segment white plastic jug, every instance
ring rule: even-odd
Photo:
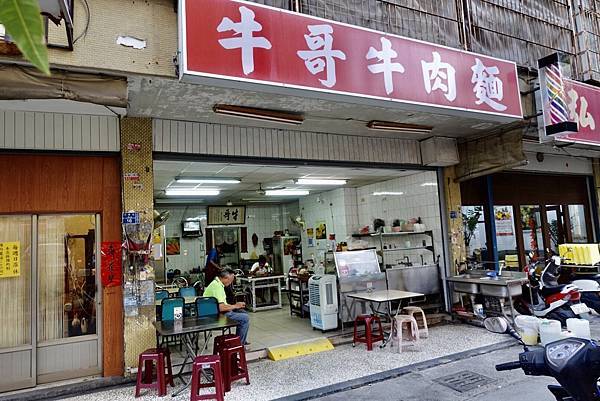
[[[574,337],[582,338],[587,339],[591,339],[591,334],[589,322],[588,320],[572,318],[567,319],[567,329],[573,333]]]
[[[524,343],[528,345],[537,345],[538,341],[539,327],[539,319],[533,316],[520,315],[515,318],[515,323],[517,331],[521,336]]]
[[[561,329],[561,323],[556,320],[551,320],[543,319],[540,323],[539,329],[541,342],[544,346],[551,342],[560,340],[562,338]]]

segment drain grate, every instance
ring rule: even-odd
[[[435,382],[450,388],[456,391],[463,393],[490,383],[494,382],[495,380],[486,376],[471,371],[465,370],[466,371],[461,371],[451,375],[441,377],[433,380]]]

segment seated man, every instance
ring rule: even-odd
[[[242,344],[248,345],[247,338],[249,327],[249,316],[243,308],[245,308],[245,302],[239,302],[233,305],[228,304],[226,298],[225,287],[230,285],[236,277],[230,268],[224,268],[218,272],[217,277],[206,287],[203,297],[212,297],[216,298],[219,304],[219,311],[238,323],[236,330],[236,335],[240,337]]]
[[[272,272],[272,271],[268,263],[267,264],[267,259],[264,255],[260,255],[258,261],[259,262],[254,263],[251,268],[249,274],[252,276],[263,276],[267,274]]]

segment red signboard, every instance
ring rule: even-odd
[[[121,243],[117,241],[110,242],[101,242],[101,279],[103,287],[121,286],[122,270],[122,262]]]
[[[183,0],[181,11],[182,66],[181,71],[182,79],[193,81],[199,78],[221,78],[281,87],[304,89],[467,112],[484,113],[509,118],[522,118],[516,66],[511,62],[428,43],[247,2],[230,0]]]
[[[578,124],[578,132],[561,135],[556,135],[556,139],[572,142],[600,145],[600,126],[597,129],[596,124],[600,125],[600,121],[596,122],[600,117],[600,88],[578,82],[572,80],[564,79],[564,91],[566,95],[567,111],[569,116],[569,120]]]

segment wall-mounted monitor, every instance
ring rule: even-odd
[[[184,220],[182,223],[182,237],[202,237],[202,232],[200,220]]]

